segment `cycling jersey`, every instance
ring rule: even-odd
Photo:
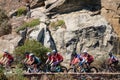
[[[114,56],[113,55],[108,59],[111,60],[113,62],[118,61],[118,59]]]
[[[63,57],[59,54],[57,53],[54,55],[52,55],[51,60],[53,60],[53,65],[57,65],[61,63],[63,61]]]
[[[12,57],[13,56],[7,53],[6,55],[6,52],[3,56],[3,57],[7,57],[8,61],[9,62],[7,62],[10,67],[11,64],[14,60],[14,58]]]
[[[80,54],[76,54],[71,62],[71,64],[75,64],[79,62],[80,62],[81,66],[82,64],[85,60]]]
[[[53,62],[59,61],[63,60],[63,57],[59,54],[58,53],[56,54],[51,56],[51,60],[53,60]]]
[[[87,53],[88,54],[84,54],[83,57],[88,61],[86,62],[90,65],[94,60],[93,56]]]
[[[29,59],[29,55],[26,55],[26,58]]]
[[[30,57],[31,62],[33,60],[35,61],[31,64],[36,64],[41,63],[40,59],[37,57]]]
[[[12,55],[8,54],[5,53],[3,56],[3,57],[7,57],[9,60],[13,59]]]

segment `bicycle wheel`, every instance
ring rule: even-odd
[[[67,72],[72,72],[70,73],[75,72],[77,71],[73,68],[69,68]]]
[[[117,71],[114,66],[109,66],[108,70],[110,71],[108,72],[117,72]]]
[[[51,68],[51,66],[46,64],[47,65],[45,65],[42,67],[41,68],[42,71],[45,72],[52,72],[50,68]]]
[[[97,73],[98,71],[99,70],[95,67],[90,67],[90,72],[93,73]]]
[[[66,67],[64,66],[59,67],[61,68],[61,71],[59,72],[67,72],[68,71]]]

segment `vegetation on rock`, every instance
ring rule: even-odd
[[[22,7],[18,9],[17,12],[17,16],[20,16],[26,14],[26,8],[24,7]]]
[[[16,48],[14,52],[16,58],[16,62],[19,62],[23,60],[25,56],[24,54],[26,51],[29,52],[33,53],[41,59],[43,63],[45,61],[47,57],[46,58],[46,53],[51,50],[47,48],[42,45],[42,44],[35,40],[26,40],[24,45]]]
[[[23,30],[28,27],[33,27],[40,24],[40,23],[39,19],[33,19],[33,20],[29,22],[25,22],[23,25],[18,28],[17,28],[16,32],[20,32],[18,31]]]
[[[64,27],[65,27],[65,22],[63,20],[59,20],[55,22],[51,22],[50,25],[51,27],[57,30],[59,27],[59,26]]]

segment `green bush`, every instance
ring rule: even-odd
[[[22,61],[25,57],[24,54],[26,51],[33,53],[41,59],[43,63],[46,59],[46,53],[51,50],[47,48],[42,45],[42,44],[35,40],[26,40],[24,45],[16,48],[14,52],[16,58],[16,62]]]
[[[29,79],[23,76],[23,72],[22,69],[18,68],[16,68],[15,71],[16,74],[12,74],[12,75],[7,74],[7,78],[10,80],[27,80]]]
[[[20,32],[18,31],[23,30],[28,27],[33,27],[40,24],[40,23],[39,19],[33,19],[32,21],[24,23],[23,25],[16,29],[18,30],[15,31]]]
[[[52,27],[56,29],[57,30],[59,26],[63,26],[61,27],[65,26],[65,22],[63,20],[59,20],[55,22],[51,22],[50,25]]]
[[[7,78],[4,74],[3,70],[1,68],[0,71],[0,80],[9,80]]]
[[[26,8],[24,7],[22,7],[17,10],[17,15],[18,17],[24,14],[26,14]]]

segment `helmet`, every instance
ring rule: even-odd
[[[52,53],[49,52],[47,52],[47,56],[48,56]]]
[[[29,52],[25,52],[25,55],[30,54]]]
[[[52,53],[55,54],[56,52],[56,50],[52,50]]]
[[[6,49],[2,51],[5,53],[9,53],[7,49]]]
[[[109,56],[112,56],[112,52],[109,52]]]
[[[87,53],[87,50],[84,50],[83,53]]]
[[[31,52],[29,56],[31,57],[34,57],[34,54],[32,53]]]

